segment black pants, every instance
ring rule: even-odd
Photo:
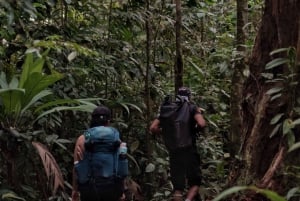
[[[114,183],[107,185],[109,184],[102,185],[104,184],[93,184],[81,185],[79,189],[80,191],[80,197],[81,201],[119,201],[119,200],[122,195],[124,187],[123,186],[123,181],[118,181]]]
[[[186,180],[189,186],[193,186],[195,185],[200,186],[202,177],[201,175],[200,162],[200,157],[195,147],[189,147],[187,148],[182,148],[175,151],[169,153],[170,159],[170,168],[171,180],[174,187],[174,190],[184,190],[186,182]]]

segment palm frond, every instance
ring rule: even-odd
[[[46,146],[38,142],[32,142],[33,145],[36,149],[42,160],[43,165],[47,176],[48,180],[53,181],[53,185],[52,189],[53,195],[56,194],[58,188],[61,187],[63,190],[64,188],[64,180],[60,169],[55,159],[51,153],[49,151]]]

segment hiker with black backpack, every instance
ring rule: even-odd
[[[124,180],[128,173],[128,161],[126,157],[127,149],[126,143],[121,141],[119,131],[115,128],[110,126],[111,114],[110,109],[105,106],[98,106],[92,113],[90,128],[85,131],[84,134],[80,135],[77,139],[74,151],[73,187],[72,196],[72,201],[119,201],[124,195]]]
[[[205,127],[206,123],[200,108],[191,102],[191,92],[189,88],[185,87],[181,87],[178,91],[175,101],[172,101],[170,97],[166,97],[160,107],[160,111],[158,116],[152,123],[150,127],[151,133],[156,134],[162,133],[163,140],[169,153],[170,172],[171,180],[173,187],[172,201],[196,201],[201,200],[199,193],[199,187],[201,183],[200,155],[198,154],[196,144],[196,136],[198,131]],[[187,180],[188,190],[186,196],[183,195],[185,186]]]

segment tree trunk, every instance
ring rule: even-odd
[[[237,52],[238,52],[235,64],[232,78],[231,99],[231,126],[229,151],[232,156],[236,155],[238,151],[239,142],[240,142],[241,118],[241,110],[240,105],[242,98],[242,90],[243,76],[243,72],[246,68],[245,59],[245,49],[246,35],[244,29],[245,24],[246,26],[247,20],[247,12],[248,0],[238,0],[237,3],[237,20],[236,43]]]
[[[176,0],[176,22],[175,26],[176,36],[176,56],[174,74],[175,72],[175,93],[177,92],[179,87],[183,86],[183,61],[182,57],[181,38],[181,33],[182,21],[181,4],[181,0]]]
[[[280,81],[276,78],[282,78],[282,75],[291,75],[290,69],[287,64],[283,64],[269,70],[265,69],[266,64],[277,57],[286,57],[286,53],[276,54],[270,57],[270,52],[282,48],[295,47],[299,54],[299,39],[300,1],[296,0],[287,1],[285,0],[266,0],[260,28],[258,33],[249,63],[250,75],[244,83],[243,91],[241,133],[242,141],[241,147],[242,166],[237,174],[238,182],[240,184],[248,185],[253,184],[263,188],[268,188],[280,192],[282,185],[282,179],[273,176],[279,171],[286,154],[287,147],[286,139],[280,129],[274,134],[273,132],[275,125],[270,124],[273,117],[280,113],[284,114],[283,118],[290,118],[291,111],[290,102],[294,98],[289,90],[282,91],[282,95],[272,101],[272,96],[267,91],[275,87],[282,87],[287,89],[286,82]],[[268,79],[261,73],[269,73],[273,75],[273,79]]]

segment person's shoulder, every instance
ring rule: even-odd
[[[82,144],[84,144],[85,140],[85,138],[84,134],[82,134],[77,138],[76,143],[77,145]]]

